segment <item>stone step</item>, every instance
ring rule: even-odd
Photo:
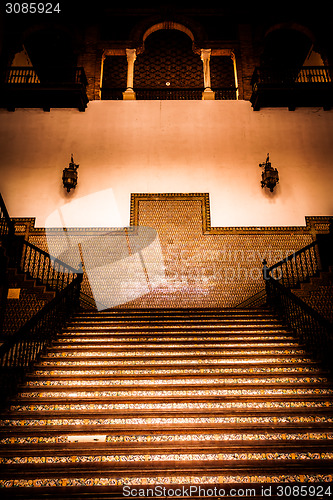
[[[49,385],[99,385],[139,387],[150,386],[164,387],[169,386],[207,385],[216,386],[259,384],[276,384],[289,385],[296,384],[300,386],[309,385],[320,385],[323,387],[331,387],[330,381],[327,377],[313,376],[306,376],[303,374],[284,376],[280,374],[261,375],[259,376],[254,374],[248,375],[244,374],[225,377],[222,375],[199,374],[192,376],[180,374],[178,375],[166,375],[162,378],[157,374],[149,375],[149,378],[142,376],[141,377],[135,376],[131,377],[110,375],[102,371],[99,375],[93,374],[81,373],[73,376],[73,374],[63,375],[40,374],[35,372],[27,376],[25,387],[35,387]]]
[[[297,365],[307,368],[311,364],[317,367],[317,363],[309,357],[302,357],[295,355],[287,355],[283,356],[279,355],[266,355],[246,356],[241,354],[237,357],[222,356],[218,357],[212,355],[203,358],[199,356],[193,356],[189,358],[184,355],[175,357],[157,357],[153,356],[147,357],[139,357],[133,356],[119,360],[119,357],[101,356],[77,357],[68,355],[55,357],[49,356],[40,356],[40,365],[44,367],[54,366],[63,367],[97,367],[122,368],[123,366],[136,368],[140,366],[147,368],[163,367],[168,368],[174,365],[183,367],[190,367],[194,364],[198,366],[209,367],[215,367],[221,364],[224,368],[228,365],[236,368],[241,366],[245,366],[257,367],[258,365],[268,367],[276,365],[281,367]]]
[[[292,442],[275,443],[255,443],[245,441],[241,443],[224,443],[222,449],[219,443],[196,442],[192,443],[182,442],[175,450],[175,443],[136,443],[134,449],[128,451],[128,446],[115,443],[95,443],[91,444],[75,443],[67,443],[65,452],[62,445],[48,445],[46,450],[40,447],[30,446],[26,449],[13,446],[11,450],[3,449],[0,459],[1,469],[10,471],[16,468],[34,468],[42,463],[57,468],[65,464],[71,468],[78,464],[84,467],[88,462],[92,469],[113,464],[115,468],[123,462],[127,462],[129,468],[135,468],[135,464],[145,465],[149,463],[178,462],[186,461],[188,467],[193,462],[213,462],[228,466],[237,460],[238,464],[246,462],[251,466],[251,462],[264,461],[278,461],[282,460],[284,465],[289,462],[301,461],[321,461],[324,466],[333,466],[333,457],[332,444],[324,442],[308,442],[306,451],[301,443]]]
[[[231,334],[227,332],[216,332],[212,336],[210,332],[184,333],[179,333],[172,335],[162,332],[157,335],[151,332],[144,334],[140,333],[124,334],[121,331],[113,332],[112,335],[99,331],[85,333],[79,331],[65,331],[58,337],[57,341],[66,342],[81,342],[79,341],[93,342],[106,340],[110,342],[129,342],[152,341],[156,342],[160,341],[164,342],[169,341],[192,341],[194,340],[202,342],[209,341],[251,341],[255,342],[274,341],[285,341],[298,342],[297,338],[284,330],[276,331],[272,333],[261,330],[251,332],[251,335],[245,332],[234,332]]]
[[[193,341],[202,343],[207,342],[212,342],[216,343],[225,342],[250,342],[254,343],[261,342],[289,342],[298,343],[299,339],[283,331],[266,332],[261,330],[255,331],[250,335],[243,332],[238,333],[234,332],[232,334],[225,332],[219,333],[217,332],[213,335],[208,332],[188,333],[169,334],[167,333],[156,334],[152,332],[144,333],[129,333],[120,335],[121,332],[107,333],[96,331],[95,332],[83,333],[79,331],[71,332],[65,332],[54,341],[52,345],[57,342],[61,343],[92,342],[130,342],[162,342],[166,343],[171,342],[189,342]]]
[[[115,377],[119,379],[127,378],[140,380],[148,375],[151,381],[163,375],[164,379],[186,376],[196,377],[232,375],[241,378],[263,376],[280,376],[289,373],[292,377],[320,376],[327,377],[331,375],[314,366],[309,368],[296,366],[275,368],[268,367],[236,368],[204,368],[154,369],[92,369],[90,368],[80,369],[80,367],[66,368],[55,366],[49,368],[38,365],[32,373],[26,376],[26,380],[43,379],[48,379],[53,380],[61,377],[62,379],[73,378],[102,377],[103,379],[107,377]]]
[[[313,429],[309,426],[303,428],[280,426],[274,430],[265,428],[255,430],[243,426],[239,429],[209,428],[201,426],[196,429],[178,429],[168,428],[164,430],[158,430],[148,425],[146,429],[136,429],[135,433],[123,430],[120,434],[119,430],[109,429],[106,434],[96,434],[93,429],[89,429],[84,435],[75,429],[69,434],[59,433],[53,430],[43,433],[31,428],[24,434],[19,432],[13,433],[10,428],[8,434],[0,431],[0,445],[16,445],[10,447],[10,453],[16,453],[23,449],[33,452],[33,446],[35,450],[48,449],[49,445],[59,445],[80,443],[81,446],[99,446],[107,442],[109,447],[113,445],[131,446],[143,444],[150,445],[192,445],[212,443],[227,446],[238,444],[255,445],[259,444],[267,446],[267,442],[286,446],[284,442],[300,443],[312,445],[320,443],[331,447],[333,438],[333,424],[330,429],[327,425],[326,430]]]
[[[306,354],[305,349],[297,344],[293,343],[255,343],[207,343],[203,344],[191,343],[145,344],[135,344],[117,345],[105,343],[94,344],[77,343],[79,344],[56,342],[46,350],[46,354],[52,356],[61,356],[63,352],[73,355],[74,353],[78,356],[87,353],[88,356],[108,356],[121,355],[121,357],[126,357],[130,356],[134,353],[138,356],[153,354],[151,356],[176,356],[185,354],[190,355],[198,355],[200,351],[204,357],[212,353],[218,355],[233,355],[244,354],[251,355],[251,353],[258,354]]]
[[[245,308],[184,308],[151,307],[153,308],[117,308],[99,311],[99,312],[86,310],[77,312],[75,313],[75,317],[87,317],[91,318],[98,317],[115,317],[119,316],[124,317],[124,316],[129,317],[141,315],[150,316],[158,315],[159,316],[171,316],[201,315],[206,317],[212,315],[219,315],[223,316],[236,315],[244,315],[248,316],[259,315],[265,315],[270,316],[274,315],[273,311],[268,308],[253,308],[249,309]]]
[[[332,454],[327,452],[316,452],[290,453],[281,451],[276,453],[255,452],[244,453],[240,452],[228,453],[198,453],[186,453],[134,454],[125,454],[100,456],[98,460],[94,460],[94,456],[77,456],[76,461],[70,457],[50,457],[50,461],[43,461],[43,457],[34,463],[22,464],[19,456],[17,463],[1,467],[0,479],[7,481],[18,477],[23,478],[34,476],[47,478],[51,474],[76,478],[83,474],[109,476],[116,478],[120,474],[126,477],[129,473],[143,477],[150,474],[159,475],[187,474],[192,476],[198,473],[202,480],[204,470],[204,477],[214,473],[219,475],[220,471],[231,474],[238,472],[245,474],[263,474],[286,473],[297,472],[302,475],[315,472],[327,477],[333,469]]]
[[[199,318],[198,320],[183,318],[176,321],[162,319],[159,321],[148,321],[144,319],[141,321],[137,320],[111,321],[94,321],[93,327],[91,321],[73,321],[67,326],[68,330],[79,329],[87,329],[91,328],[100,329],[104,328],[108,330],[122,327],[126,329],[131,328],[145,328],[150,329],[154,328],[161,329],[173,328],[184,329],[207,329],[222,327],[220,328],[231,327],[247,328],[255,326],[258,328],[281,328],[281,325],[275,320],[260,319],[256,318],[252,320],[240,318],[216,319],[205,320],[203,326],[203,320]]]
[[[211,348],[222,347],[226,348],[241,347],[288,347],[292,346],[297,348],[302,347],[294,340],[264,340],[252,341],[240,340],[236,341],[223,339],[217,340],[196,339],[191,341],[177,340],[170,340],[166,341],[163,339],[159,340],[149,339],[145,342],[143,339],[139,340],[123,340],[108,338],[99,339],[95,338],[83,338],[75,339],[75,344],[71,338],[63,338],[58,340],[53,341],[49,348],[53,350],[60,348],[64,348],[68,349],[80,347],[87,348],[108,348],[112,349],[127,348],[134,345],[144,348],[167,348],[176,347],[189,348],[199,346],[205,348]]]
[[[109,411],[157,412],[168,411],[177,412],[182,411],[186,412],[195,411],[218,411],[223,412],[231,410],[246,411],[272,409],[286,411],[293,408],[298,409],[306,408],[311,409],[328,409],[332,411],[333,405],[331,393],[323,393],[323,391],[308,391],[304,390],[294,391],[269,391],[264,395],[247,391],[227,391],[223,398],[215,394],[205,394],[193,396],[193,394],[180,395],[170,392],[167,396],[161,392],[159,397],[154,393],[147,394],[138,399],[137,395],[130,394],[116,395],[111,391],[66,391],[61,392],[51,391],[40,391],[21,393],[11,402],[11,409],[23,412],[38,411],[42,410],[48,412],[72,410],[77,412],[92,411],[98,410],[107,415]]]
[[[238,433],[253,431],[257,433],[272,431],[307,433],[320,432],[332,432],[333,420],[332,409],[329,413],[328,408],[315,409],[315,414],[311,408],[292,409],[288,412],[283,412],[271,407],[270,411],[264,408],[256,411],[243,412],[219,413],[215,409],[206,414],[201,411],[190,410],[185,414],[166,411],[157,413],[153,410],[147,411],[123,413],[115,410],[111,415],[100,414],[100,409],[73,416],[74,408],[55,415],[40,410],[33,412],[13,412],[12,418],[2,419],[0,425],[0,435],[2,439],[21,437],[50,436],[61,434],[72,435],[108,435],[112,432],[124,433],[133,432],[137,433],[141,431],[153,433],[157,431],[172,432],[183,431],[185,427],[188,432],[192,431],[198,434],[205,432],[234,432]]]
[[[87,404],[101,404],[109,410],[139,410],[143,411],[160,410],[188,411],[192,409],[203,410],[217,409],[224,410],[232,408],[244,409],[261,408],[285,408],[289,406],[315,408],[333,408],[332,394],[324,390],[304,389],[293,390],[289,389],[268,389],[264,397],[261,391],[239,390],[214,390],[206,391],[202,390],[163,391],[135,391],[87,390],[81,389],[69,390],[63,389],[56,391],[50,390],[20,393],[17,397],[16,401],[21,407],[25,405],[26,410],[44,404],[43,409],[55,411],[57,407],[71,403],[73,409],[76,403],[78,411]],[[39,401],[35,404],[37,397]]]
[[[191,375],[213,374],[230,375],[285,374],[307,374],[330,375],[314,362],[310,364],[303,362],[292,364],[284,363],[266,364],[268,365],[258,364],[256,360],[251,364],[251,359],[247,364],[241,363],[226,366],[216,366],[216,364],[207,364],[198,367],[184,363],[175,367],[170,367],[167,363],[164,367],[161,365],[157,367],[154,365],[150,367],[148,362],[142,369],[136,366],[124,368],[122,367],[118,368],[113,363],[109,365],[107,362],[102,367],[97,361],[94,367],[94,362],[75,364],[71,363],[67,366],[59,362],[48,359],[45,361],[34,365],[35,369],[34,373],[37,375],[49,374],[54,375],[70,374],[79,375],[113,375],[117,376],[138,375],[143,376],[148,375],[152,376],[159,375],[169,376],[186,374]]]
[[[133,357],[143,359],[160,359],[192,357],[207,358],[212,357],[227,358],[238,357],[240,356],[245,358],[271,356],[306,356],[307,352],[302,347],[268,347],[262,348],[254,346],[245,347],[241,346],[230,348],[219,348],[219,346],[207,347],[205,349],[186,347],[171,347],[161,349],[158,345],[151,348],[141,348],[128,346],[126,349],[117,347],[96,347],[67,345],[62,348],[48,348],[44,357],[51,358],[57,358],[66,357],[68,360],[82,357],[91,358],[115,358],[128,359]]]
[[[262,500],[263,495],[268,496],[273,500],[279,500],[285,492],[291,498],[293,483],[311,483],[303,486],[312,496],[322,492],[329,497],[332,493],[332,486],[328,483],[332,481],[333,474],[320,472],[315,468],[303,466],[303,474],[297,466],[284,470],[280,467],[278,472],[271,467],[265,468],[265,473],[258,466],[250,472],[236,469],[223,471],[214,469],[205,470],[205,476],[197,465],[190,470],[169,470],[151,471],[145,470],[144,474],[129,471],[124,477],[119,477],[119,473],[110,471],[106,474],[93,475],[89,472],[61,474],[55,475],[49,471],[44,474],[25,474],[20,478],[0,478],[0,486],[6,486],[6,498],[19,498],[23,500],[34,500],[52,495],[52,499],[70,500],[74,498],[81,499],[94,500],[101,498],[108,500],[122,500],[127,497],[134,498],[139,495],[145,498],[153,496],[167,498],[176,494],[180,500],[188,499],[199,500],[208,497],[216,499],[221,497],[234,498],[239,493],[242,497],[248,495],[255,500]]]

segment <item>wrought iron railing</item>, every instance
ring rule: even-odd
[[[68,285],[71,283],[78,273],[81,273],[81,269],[76,269],[56,258],[27,241],[23,240],[21,243],[22,247],[21,256],[19,263],[19,269],[30,277],[36,280],[37,284],[45,285],[51,289],[57,291],[61,291]]]
[[[83,67],[58,67],[54,66],[50,67],[42,66],[40,71],[33,67],[23,67],[15,66],[13,67],[7,68],[5,79],[5,84],[24,85],[40,85],[43,83],[48,83],[61,82],[62,84],[71,83],[81,84],[85,86],[87,85],[87,80]],[[41,76],[37,76],[39,72]]]
[[[202,100],[203,88],[135,88],[134,90],[137,100]],[[125,89],[115,88],[107,88],[103,87],[101,90],[101,100],[123,100],[123,93]],[[237,88],[226,88],[212,89],[215,93],[215,100],[237,100]]]
[[[2,330],[2,323],[5,315],[8,289],[7,269],[12,267],[25,274],[30,278],[35,280],[37,285],[43,285],[49,290],[59,293],[71,283],[80,275],[82,279],[82,268],[80,263],[78,270],[68,264],[54,257],[47,252],[27,241],[15,235],[15,227],[13,222],[10,218],[4,201],[0,193],[0,263],[1,267],[0,272],[0,285],[1,289],[0,308],[0,333]]]
[[[233,87],[229,87],[227,88],[222,88],[212,89],[215,93],[215,100],[237,100],[237,95],[238,89]]]
[[[333,351],[333,324],[325,318],[317,311],[292,292],[293,288],[298,287],[301,283],[308,282],[310,278],[318,275],[321,268],[318,246],[318,242],[315,241],[268,268],[266,260],[263,261],[263,276],[266,287],[267,304],[274,309],[277,314],[292,330],[306,346],[309,351],[326,365],[330,370]]]
[[[82,274],[78,274],[69,285],[60,292],[18,331],[10,337],[8,337],[0,347],[0,406],[5,406],[7,400],[15,391],[17,387],[24,379],[25,374],[38,359],[44,349],[61,329],[70,315],[79,307],[79,299]]]
[[[5,204],[0,192],[0,332],[2,331],[6,307],[8,288],[7,268],[9,260],[8,255],[14,255],[14,238],[15,230],[13,222],[10,218]]]
[[[275,311],[282,320],[286,323],[305,345],[308,351],[324,364],[327,368],[332,369],[333,344],[333,324],[331,323],[297,296],[289,289],[279,282],[271,277],[266,281],[267,302]]]
[[[288,288],[296,288],[300,283],[309,281],[311,277],[318,275],[321,268],[318,246],[318,242],[314,240],[314,242],[288,256],[282,260],[268,268],[266,260],[263,262],[264,266],[263,270],[265,279],[271,276],[274,280],[279,280],[281,284]]]
[[[332,83],[332,68],[325,66],[305,66],[300,68],[264,67],[260,67],[256,68],[252,77],[251,83],[255,91],[259,86],[280,87],[285,87],[287,88],[297,86],[299,84],[323,84]]]

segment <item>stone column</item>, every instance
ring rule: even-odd
[[[128,63],[127,72],[127,88],[125,92],[123,92],[123,99],[126,100],[135,100],[136,97],[133,89],[134,75],[134,63],[136,59],[136,49],[126,49],[127,63]]]
[[[211,88],[210,69],[210,61],[211,49],[201,49],[201,59],[203,62],[204,87],[204,91],[202,95],[202,100],[211,99],[209,100],[215,99],[215,92],[213,92]]]

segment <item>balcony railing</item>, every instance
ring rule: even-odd
[[[203,88],[135,88],[134,90],[137,100],[201,100],[202,98]],[[211,89],[215,92],[215,100],[233,100],[237,99],[237,88],[230,87],[226,88]],[[123,93],[125,89],[115,88],[107,88],[103,87],[101,90],[101,100],[123,100]]]
[[[0,102],[0,107],[4,107],[10,110],[14,110],[18,107],[40,107],[47,111],[52,107],[77,107],[80,111],[84,111],[87,105],[88,100],[86,92],[87,80],[83,67],[42,67],[39,69],[32,67],[11,67],[6,69],[2,84]]]
[[[325,109],[331,109],[333,98],[333,75],[331,67],[321,66],[305,66],[300,68],[260,67],[255,69],[251,82],[252,86],[252,91],[251,102],[254,110],[258,110],[262,107],[286,106],[292,111],[298,106],[321,106]]]

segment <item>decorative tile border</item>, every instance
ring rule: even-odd
[[[211,222],[209,193],[132,193],[130,204],[130,226],[135,226],[140,224],[140,201],[162,200],[183,201],[187,200],[191,201],[195,200],[200,202],[202,214],[202,228],[203,234],[271,234],[273,233],[286,234],[294,233],[303,234],[328,233],[330,215],[326,216],[305,216],[305,226],[265,226],[257,227],[253,226],[221,227],[212,227]],[[36,218],[12,218],[15,224],[15,230],[18,234],[23,235],[28,239],[30,235],[44,234],[46,230],[42,227],[35,227]],[[93,228],[70,228],[67,230],[74,234],[84,233],[90,235],[111,231],[116,231],[123,230],[123,228],[97,227]],[[61,232],[63,228],[52,228],[52,230]]]

